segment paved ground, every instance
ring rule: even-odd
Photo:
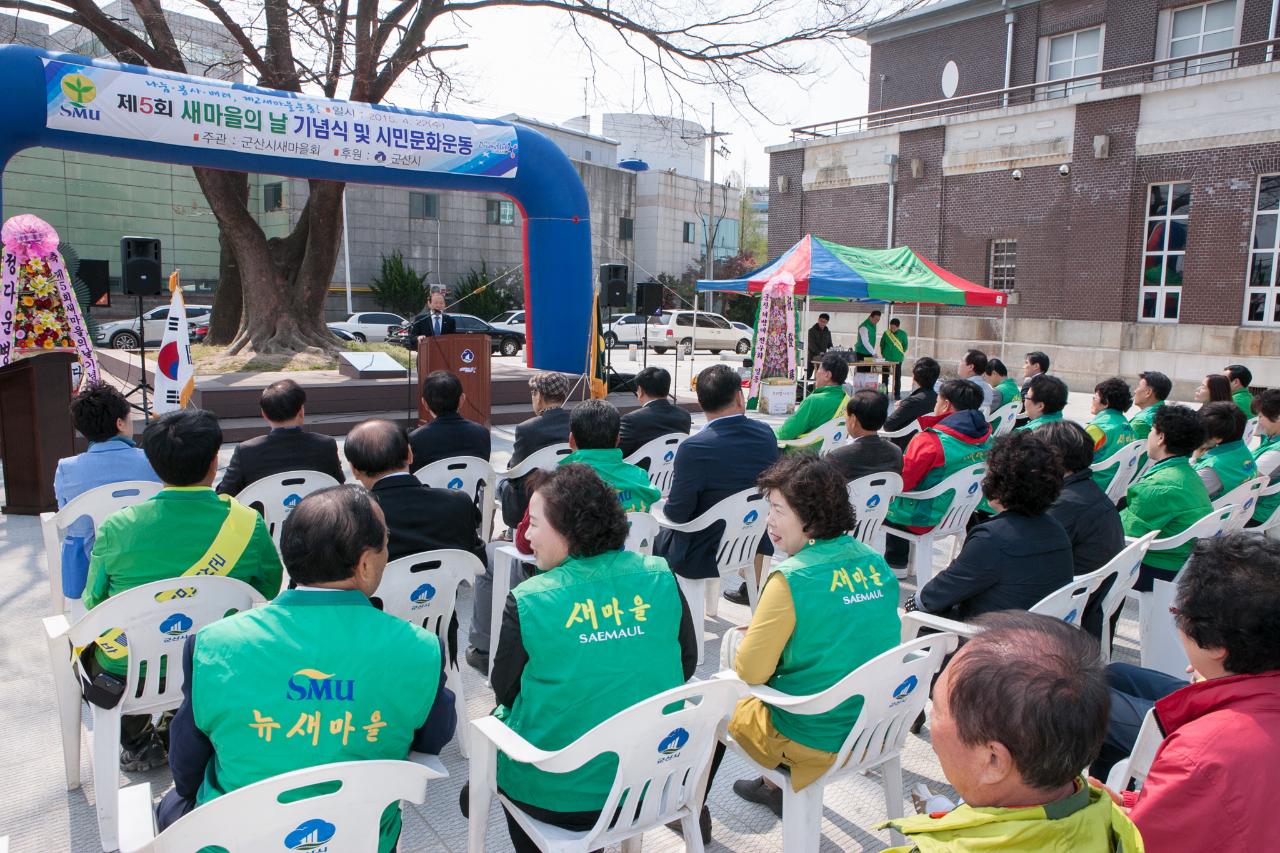
[[[88,759],[92,733],[87,731],[82,749],[83,788],[66,791],[53,693],[40,619],[48,611],[46,570],[38,520],[32,517],[0,515],[0,744],[0,776],[6,780],[6,796],[0,799],[0,837],[8,835],[13,853],[92,852],[99,849],[94,804],[96,797]],[[781,824],[765,808],[741,801],[731,790],[732,781],[752,775],[744,762],[730,753],[707,800],[714,818],[714,851],[771,851],[781,849]],[[457,807],[459,791],[466,780],[467,764],[451,744],[442,755],[451,777],[432,785],[425,805],[406,807],[402,851],[465,850],[467,827]],[[877,775],[836,784],[826,792],[822,850],[879,850],[887,846],[887,835],[872,828],[884,815],[884,797]],[[923,737],[909,736],[903,759],[905,785],[924,782],[933,790],[950,793],[929,746],[926,730]],[[699,677],[708,677],[717,669],[720,636],[728,626],[748,622],[747,609],[723,602],[719,620],[708,622],[709,641]],[[494,696],[477,673],[464,666],[469,719],[489,713]],[[1122,659],[1136,659],[1136,613],[1129,608],[1121,622],[1117,654]],[[510,850],[504,824],[495,806],[490,816],[488,850]],[[121,777],[121,785],[149,781],[157,798],[170,786],[167,770]],[[646,835],[646,850],[682,850],[682,840],[664,829]],[[512,429],[494,429],[494,461],[501,466],[510,455]],[[1073,393],[1068,415],[1087,421],[1088,396]],[[464,631],[470,615],[470,595],[464,592],[459,609]],[[935,553],[935,568],[944,566],[946,554]],[[223,449],[222,463],[229,459],[230,447]],[[904,595],[914,589],[906,582]]]

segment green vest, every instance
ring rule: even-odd
[[[205,627],[196,636],[191,677],[191,699],[196,725],[213,743],[214,753],[196,799],[201,804],[255,782],[293,770],[340,761],[407,758],[415,730],[423,724],[435,699],[441,667],[440,645],[434,634],[377,610],[360,591],[285,590],[269,605],[229,617]],[[400,832],[399,803],[392,803],[383,814],[379,850],[384,853],[394,847]]]
[[[1154,418],[1160,407],[1164,405],[1164,401],[1158,401],[1153,405],[1141,410],[1130,419],[1130,425],[1133,431],[1135,439],[1145,440],[1151,432]]]
[[[966,443],[940,430],[931,428],[924,431],[939,436],[944,456],[944,464],[929,470],[915,487],[913,491],[924,491],[939,483],[955,472],[984,460],[990,444],[989,433],[988,439],[979,444]],[[948,493],[936,498],[922,500],[898,497],[892,500],[887,516],[888,521],[910,527],[932,527],[937,525],[951,504],[954,494]]]
[[[581,463],[589,466],[616,492],[625,512],[646,512],[651,505],[661,499],[661,491],[651,485],[647,472],[637,466],[624,462],[621,449],[616,448],[604,449],[588,449],[578,450],[562,458],[559,464]]]
[[[859,325],[859,329],[866,329],[868,339],[873,347],[875,346],[877,329],[875,322],[868,318]],[[855,350],[856,355],[868,357],[874,356],[874,352],[868,351],[863,345],[860,330],[856,337]]]
[[[1241,388],[1232,394],[1232,401],[1244,412],[1246,419],[1254,418],[1254,414],[1252,410],[1253,396],[1251,392],[1246,388]]]
[[[1063,413],[1060,411],[1054,413],[1042,415],[1043,416],[1030,420],[1025,424],[1015,429],[1015,431],[1033,431],[1046,424],[1063,420]]]
[[[1022,398],[1020,389],[1016,382],[1007,377],[996,385],[996,389],[1001,395],[1002,406],[1008,405],[1013,402],[1020,402]]]
[[[1159,531],[1158,538],[1167,538],[1180,533],[1212,511],[1212,505],[1203,483],[1185,456],[1175,456],[1156,462],[1137,481],[1130,485],[1126,493],[1126,505],[1120,514],[1126,536],[1139,537],[1153,531]],[[1148,552],[1143,562],[1153,567],[1175,572],[1181,569],[1195,544],[1195,539],[1175,548]]]
[[[571,557],[557,567],[522,583],[513,590],[528,659],[521,678],[520,692],[510,710],[500,706],[495,713],[536,748],[551,751],[563,748],[596,725],[624,709],[684,682],[679,632],[682,610],[675,578],[664,559],[615,550],[587,558]],[[602,808],[616,773],[617,759],[605,754],[566,774],[552,774],[498,755],[498,785],[511,799],[554,811],[590,811]]]
[[[895,333],[890,330],[883,333],[880,343],[881,356],[884,360],[895,363],[903,363],[908,347],[908,339],[905,330],[900,329]]]
[[[1101,433],[1102,444],[1095,446],[1093,461],[1095,463],[1106,460],[1112,456],[1122,447],[1132,442],[1136,438],[1129,422],[1121,412],[1111,408],[1107,408],[1097,414],[1088,426]],[[1117,472],[1117,466],[1113,466],[1092,473],[1092,478],[1097,485],[1105,491]]]
[[[1212,469],[1222,483],[1222,491],[1216,494],[1211,494],[1210,499],[1215,500],[1257,475],[1255,457],[1242,440],[1231,442],[1220,444],[1204,452],[1192,466],[1197,472],[1207,467]]]
[[[775,432],[779,439],[788,440],[800,438],[840,416],[848,399],[843,387],[838,384],[814,389]],[[823,441],[804,449],[817,451],[821,449]]]
[[[826,690],[866,662],[900,643],[901,625],[897,612],[898,582],[880,554],[846,535],[808,545],[774,569],[787,579],[795,611],[795,627],[782,652],[781,658],[768,686],[790,695],[810,695]],[[855,696],[830,711],[817,715],[799,715],[777,708],[769,708],[774,727],[785,737],[814,749],[837,753],[851,730],[863,705],[862,696]]]
[[[1274,511],[1280,508],[1280,494],[1259,498],[1253,517],[1254,520],[1260,523],[1269,519]],[[1256,463],[1266,452],[1280,450],[1280,435],[1268,437],[1260,434],[1261,441],[1257,449],[1252,452]],[[1280,471],[1276,471],[1271,474],[1272,478],[1280,475]]]

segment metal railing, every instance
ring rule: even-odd
[[[882,110],[857,116],[793,128],[792,140],[822,138],[886,127],[905,122],[1062,99],[1074,94],[1104,88],[1111,88],[1139,83],[1158,82],[1271,61],[1280,43],[1280,39],[1269,39],[1172,59],[1163,59],[1099,71],[1053,81],[1044,81]]]

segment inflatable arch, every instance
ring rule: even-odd
[[[565,154],[541,133],[504,122],[311,97],[11,45],[0,46],[0,77],[7,89],[8,111],[0,127],[0,171],[19,150],[39,146],[183,165],[368,184],[500,194],[512,199],[522,210],[528,341],[525,358],[530,367],[573,373],[585,371],[591,322],[592,280],[588,199],[579,175]]]

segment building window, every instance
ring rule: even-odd
[[[411,192],[409,194],[409,218],[414,219],[439,219],[438,204],[438,195],[434,193]]]
[[[593,159],[593,155],[591,149],[584,149],[584,160],[587,162],[591,162]]]
[[[994,289],[1009,291],[1015,288],[1016,272],[1017,241],[1012,239],[994,239],[990,241],[988,285]]]
[[[695,240],[695,224],[691,222],[683,222],[683,242],[687,244],[692,244]]]
[[[1253,234],[1248,272],[1246,296],[1246,322],[1280,325],[1280,281],[1277,270],[1280,265],[1280,175],[1267,175],[1260,177],[1255,208]]]
[[[1236,32],[1239,24],[1237,0],[1218,0],[1161,12],[1159,27],[1164,37],[1161,41],[1164,57],[1171,59],[1199,54],[1219,49],[1229,49],[1236,44]],[[1177,77],[1229,68],[1233,63],[1229,52],[1216,56],[1171,63],[1157,73],[1157,79]]]
[[[1104,30],[1101,26],[1042,39],[1040,48],[1039,77],[1045,81],[1061,80],[1097,72],[1101,69]],[[1078,92],[1099,88],[1100,82],[1098,78],[1046,87],[1038,91],[1041,98],[1057,98]]]
[[[619,239],[626,240],[633,240],[634,222],[632,218],[624,217],[619,217]]]
[[[505,200],[488,200],[486,204],[486,223],[492,225],[514,225],[515,206],[513,202]]]
[[[1139,320],[1161,322],[1178,322],[1184,272],[1189,216],[1192,200],[1190,183],[1163,183],[1150,186],[1148,195]]]
[[[283,182],[275,182],[263,185],[263,212],[270,212],[284,209],[284,203]]]

